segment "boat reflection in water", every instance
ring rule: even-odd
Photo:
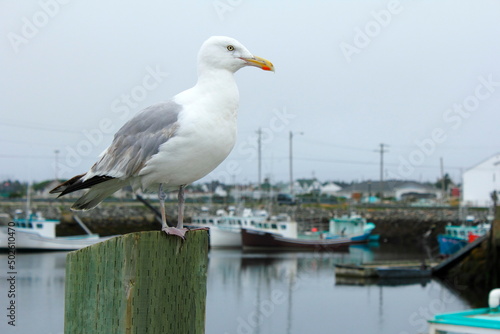
[[[282,333],[295,334],[312,332],[317,333],[332,333],[334,328],[336,333],[409,333],[424,332],[428,329],[427,318],[421,313],[424,309],[431,317],[433,313],[465,309],[469,304],[439,282],[429,278],[386,282],[378,280],[366,281],[357,286],[351,282],[337,282],[334,273],[335,263],[359,263],[363,260],[382,260],[376,255],[369,255],[369,247],[357,248],[354,253],[319,252],[247,252],[236,250],[211,250],[209,262],[206,333]],[[364,321],[358,321],[361,314]],[[350,258],[354,254],[358,259]]]
[[[259,333],[263,334],[278,333],[290,334],[317,333],[425,333],[428,327],[427,321],[436,313],[454,312],[468,309],[470,305],[437,281],[429,280],[424,283],[385,286],[369,283],[362,285],[345,285],[335,279],[335,264],[359,263],[369,261],[377,261],[412,256],[414,260],[419,253],[409,253],[405,250],[388,248],[382,243],[378,248],[367,245],[350,248],[350,253],[324,252],[245,252],[241,250],[214,249],[210,251],[207,286],[206,333]],[[0,322],[0,333],[31,333],[58,334],[63,333],[64,312],[64,298],[65,252],[21,253],[15,258],[18,264],[16,305],[17,319],[15,331],[4,321]],[[0,290],[6,291],[6,271],[0,271]],[[6,263],[7,253],[0,253],[0,263]],[[6,295],[2,295],[0,299],[1,305],[7,305]]]

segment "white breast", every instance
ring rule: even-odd
[[[147,164],[140,172],[142,187],[147,188],[157,184],[162,183],[169,188],[191,183],[205,176],[218,166],[229,154],[236,142],[237,122],[238,92],[233,80],[231,80],[227,88],[213,82],[207,88],[199,85],[176,96],[173,101],[182,105],[183,109],[178,116],[179,127],[174,137],[162,145],[158,153],[149,160]]]

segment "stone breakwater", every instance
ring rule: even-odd
[[[57,235],[68,235],[81,234],[82,230],[73,218],[73,214],[77,214],[93,233],[97,233],[103,236],[150,230],[158,230],[161,226],[152,212],[141,204],[132,202],[114,203],[104,203],[95,209],[88,211],[73,212],[69,210],[69,204],[54,201],[45,203],[36,202],[31,206],[34,212],[40,211],[46,219],[60,219],[61,223],[57,228]],[[444,231],[444,226],[449,223],[459,224],[459,214],[457,208],[377,208],[356,208],[355,212],[376,225],[375,233],[380,234],[383,240],[397,241],[419,240],[427,231],[432,230],[432,237]],[[335,216],[341,216],[350,213],[344,209],[331,209],[303,206],[298,207],[290,206],[275,207],[276,212],[290,214],[299,224],[300,233],[315,227],[321,230],[327,230],[329,219]],[[187,204],[185,215],[188,224],[190,217],[201,214],[201,204]],[[0,203],[0,212],[14,214],[15,210],[22,208],[23,203]],[[171,203],[166,206],[169,221],[175,223],[177,215],[177,207],[175,203]],[[487,211],[468,212],[478,219],[485,219]],[[214,205],[211,210],[212,215],[216,210],[224,207],[220,205]],[[152,202],[154,206],[158,206],[158,202]]]
[[[458,208],[410,208],[357,208],[355,212],[376,225],[374,233],[379,234],[384,241],[398,242],[415,241],[420,241],[422,237],[427,231],[431,231],[431,240],[436,240],[437,234],[442,233],[447,224],[460,224]],[[343,210],[306,209],[296,209],[296,219],[300,224],[302,231],[308,230],[313,227],[317,227],[323,230],[327,230],[329,219],[336,216],[348,215],[349,211]],[[482,219],[486,218],[486,214],[484,217],[475,216]]]

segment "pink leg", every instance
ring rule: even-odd
[[[183,228],[184,201],[184,185],[179,187],[178,200],[178,220],[177,227],[168,227],[165,219],[165,224],[163,224],[163,215],[165,214],[164,203],[164,197],[163,195],[163,201],[160,197],[160,201],[162,206],[162,230],[168,235],[175,235],[185,239],[185,234],[188,230],[185,228]],[[162,185],[160,183],[160,190],[163,194]]]

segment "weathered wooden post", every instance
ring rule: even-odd
[[[495,210],[495,218],[492,224],[491,229],[492,237],[492,241],[494,246],[500,246],[500,207],[494,206]]]
[[[186,241],[174,236],[167,236],[162,231],[133,233],[117,237],[68,254],[66,268],[65,316],[65,334],[152,333],[171,334],[190,333],[204,333],[205,319],[206,281],[208,258],[208,233],[202,229],[186,233]]]

